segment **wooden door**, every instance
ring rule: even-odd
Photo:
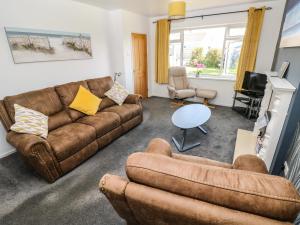
[[[132,36],[133,59],[133,63],[134,83],[134,89],[136,94],[139,94],[146,98],[147,97],[148,97],[147,66],[147,36],[144,34],[137,34],[133,33]]]

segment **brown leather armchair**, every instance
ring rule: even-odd
[[[101,180],[99,185],[101,190],[107,197],[118,214],[130,225],[218,225],[222,224],[229,225],[287,225],[292,223],[300,209],[300,198],[298,192],[289,181],[281,177],[268,175],[264,162],[256,156],[248,155],[241,156],[232,164],[223,163],[203,158],[172,153],[170,146],[167,142],[161,139],[154,139],[149,145],[145,153],[140,152],[132,154],[127,160],[126,171],[129,180],[113,175],[105,175]]]

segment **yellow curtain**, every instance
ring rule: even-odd
[[[245,71],[254,71],[255,67],[257,52],[258,47],[260,38],[261,30],[263,23],[265,11],[265,7],[264,7],[260,9],[250,8],[248,14],[248,19],[247,26],[244,38],[240,56],[239,63],[237,71],[237,76],[235,86],[235,90],[241,90],[242,88],[243,81],[244,79]]]
[[[167,20],[169,19],[162,19],[164,20],[160,20],[157,22],[156,31],[156,52],[155,56],[156,68],[156,82],[160,84],[165,84],[169,82],[168,79],[169,56],[169,43],[170,25],[170,21]]]

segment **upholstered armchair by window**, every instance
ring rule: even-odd
[[[191,85],[190,87],[189,81],[188,81],[185,67],[170,67],[169,70],[169,83],[168,87],[169,95],[171,99],[183,99],[193,97],[196,95],[196,90]]]

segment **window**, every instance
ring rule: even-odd
[[[193,74],[217,76],[219,75],[230,76],[235,76],[237,72],[237,68],[242,44],[245,31],[245,24],[232,26],[233,25],[200,28],[179,30],[172,31],[170,35],[170,49],[169,53],[170,59],[170,66],[186,66],[188,75],[195,75]]]

